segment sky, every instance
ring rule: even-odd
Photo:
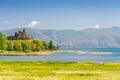
[[[0,30],[4,29],[21,28],[28,27],[40,29],[55,29],[59,30],[64,29],[74,29],[76,30],[90,28],[103,28],[117,26],[119,27],[120,25],[120,0],[0,0]]]

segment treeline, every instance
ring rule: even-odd
[[[2,33],[0,33],[0,50],[9,51],[17,51],[32,52],[40,51],[49,50],[58,50],[59,49],[59,45],[56,45],[56,47],[51,39],[49,43],[48,43],[44,41],[38,40],[7,40],[5,35]]]

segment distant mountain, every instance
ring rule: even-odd
[[[42,30],[31,28],[26,28],[27,31],[29,35],[34,36],[35,39],[38,39],[47,41],[52,40],[56,43],[60,44],[63,47],[69,47],[84,48],[119,48],[120,46],[120,28],[116,27],[111,27],[113,28],[104,28],[96,29],[94,28],[82,30]],[[0,31],[6,33],[8,35],[13,35],[14,33],[15,32],[19,30],[23,30],[21,29],[10,29],[12,30],[8,30]]]

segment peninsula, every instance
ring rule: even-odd
[[[40,54],[44,54],[45,52],[45,54],[51,52],[51,51],[55,51],[59,49],[59,45],[55,45],[51,39],[49,42],[48,42],[40,40],[35,40],[33,36],[28,35],[27,31],[24,29],[21,31],[20,30],[16,32],[14,33],[16,34],[9,36],[4,35],[6,34],[0,33],[0,55],[14,55],[12,54],[16,55],[17,54],[18,56],[18,53],[21,55],[25,54],[24,55],[30,54],[32,55],[37,52],[37,56],[40,52]]]

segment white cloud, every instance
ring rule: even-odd
[[[4,21],[1,23],[5,24],[9,24],[9,22],[8,21]]]
[[[33,21],[28,25],[25,27],[31,27],[32,28],[38,25],[39,24],[41,23],[38,21]]]
[[[97,26],[96,24],[94,28],[98,28],[96,29],[100,28],[100,26],[98,23]]]

